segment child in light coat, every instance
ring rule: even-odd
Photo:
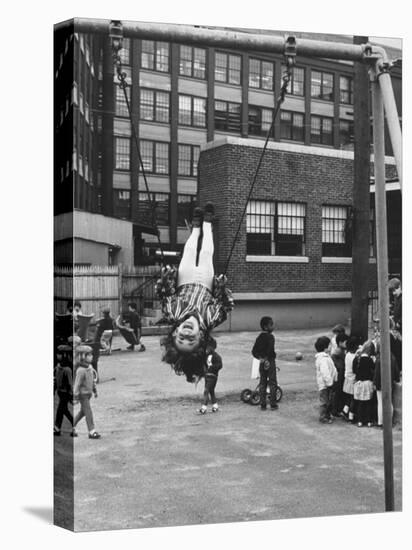
[[[334,388],[338,378],[338,374],[335,366],[329,354],[329,352],[331,341],[327,336],[320,336],[315,343],[315,348],[317,352],[315,358],[316,374],[316,378],[319,391],[319,399],[320,403],[319,414],[319,421],[323,423],[332,423],[332,417],[331,413],[334,395]]]

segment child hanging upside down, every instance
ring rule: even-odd
[[[213,205],[209,202],[203,211],[199,208],[195,208],[192,224],[192,232],[185,245],[182,258],[178,270],[169,266],[162,269],[161,278],[157,281],[156,290],[161,300],[164,318],[171,327],[170,332],[161,342],[165,349],[162,360],[170,364],[177,374],[185,374],[188,382],[194,382],[204,376],[205,350],[211,339],[210,333],[212,329],[225,321],[228,313],[233,307],[233,298],[230,290],[225,287],[226,279],[225,275],[214,276],[213,259],[214,248],[212,231]],[[198,246],[202,231],[201,247],[198,254]]]

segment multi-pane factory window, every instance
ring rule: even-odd
[[[165,142],[157,142],[149,140],[140,140],[140,148],[144,169],[147,173],[162,174],[169,174],[170,171],[169,166],[169,143]]]
[[[119,49],[119,54],[122,64],[129,65],[130,65],[130,39],[128,38],[123,38],[122,47],[121,51]]]
[[[146,40],[142,40],[141,68],[161,72],[169,72],[169,43],[165,42],[158,42]]]
[[[241,119],[241,104],[236,103],[232,103],[224,101],[215,101],[215,115],[214,113],[215,129],[220,130],[237,133],[240,133]]]
[[[273,82],[274,68],[273,63],[261,60],[251,58],[249,61],[249,88],[257,88],[267,90],[273,90]]]
[[[352,121],[340,119],[339,122],[339,147],[342,149],[346,149],[353,150],[354,144],[354,125]]]
[[[178,144],[178,176],[188,176],[197,177],[197,168],[200,150],[199,146],[183,144]]]
[[[196,204],[196,196],[187,194],[178,194],[177,201],[177,225],[181,227],[185,227],[190,221],[192,219],[193,209]]]
[[[114,214],[119,217],[129,219],[130,217],[130,206],[131,208],[130,199],[130,191],[123,189],[113,189],[114,206]]]
[[[222,82],[230,84],[240,85],[241,79],[241,56],[228,54],[220,52],[216,52],[215,57],[215,80],[218,82]]]
[[[281,111],[280,120],[280,135],[281,139],[284,139],[296,141],[304,141],[304,115],[301,113],[289,111]]]
[[[352,105],[353,103],[353,78],[345,76],[341,76],[339,81],[340,85],[340,103]]]
[[[205,79],[206,75],[206,49],[193,47],[180,45],[180,52],[179,75],[200,79]]]
[[[334,75],[330,73],[318,71],[311,71],[311,97],[324,100],[333,101],[334,83]]]
[[[156,224],[161,225],[169,225],[170,218],[169,213],[169,209],[170,197],[169,193],[150,193],[150,200],[148,194],[145,192],[139,192],[138,197],[139,204],[138,206],[139,212],[144,220],[151,220],[154,212]]]
[[[115,170],[130,170],[130,138],[120,137],[115,137]]]
[[[247,254],[252,255],[300,256],[305,254],[305,229],[306,205],[302,203],[257,201],[253,200],[247,204]]]
[[[206,127],[206,99],[204,98],[197,97],[179,94],[179,110],[178,121],[180,125],[199,127]]]
[[[348,222],[349,214],[349,208],[345,206],[322,205],[322,256],[329,257],[347,257],[351,256],[351,234]]]
[[[140,118],[144,120],[168,123],[169,121],[169,107],[170,97],[168,92],[162,92],[160,91],[142,88],[140,91]]]
[[[333,135],[332,133],[333,119],[329,117],[323,117],[312,115],[311,118],[311,144],[332,145],[333,143]]]
[[[272,109],[267,109],[262,107],[256,106],[249,106],[248,113],[248,131],[249,135],[266,136],[270,128],[272,122],[273,114]]]
[[[293,67],[291,73],[291,78],[288,85],[287,92],[289,94],[299,96],[304,96],[305,90],[305,72],[303,68],[297,67]],[[281,86],[283,83],[283,78],[286,73],[286,65],[282,64],[281,81]]]
[[[123,89],[121,89],[119,85],[116,85],[115,110],[116,116],[123,117],[128,117],[129,115]],[[125,88],[127,97],[130,105],[130,87]]]

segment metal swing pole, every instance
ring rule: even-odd
[[[380,327],[380,358],[383,416],[383,438],[385,493],[385,511],[394,511],[393,447],[392,432],[392,401],[391,397],[392,391],[390,350],[388,268],[387,229],[386,194],[385,183],[384,117],[384,105],[377,70],[372,68],[372,101],[375,175],[375,199],[376,221],[377,261]]]
[[[374,50],[380,54],[380,60],[377,64],[376,72],[382,96],[382,99],[386,116],[386,122],[388,126],[390,138],[397,170],[401,192],[402,192],[402,137],[399,119],[396,105],[389,71],[391,66],[387,59],[385,50],[381,48],[374,48]]]

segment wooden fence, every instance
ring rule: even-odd
[[[156,307],[157,303],[154,293],[154,284],[160,270],[159,266],[128,266],[116,265],[114,266],[92,266],[54,267],[54,294],[55,312],[60,313],[66,312],[67,302],[77,300],[81,302],[83,314],[95,314],[95,319],[100,317],[103,308],[108,307],[114,317],[127,309],[127,302],[136,301],[142,315],[145,308]]]

